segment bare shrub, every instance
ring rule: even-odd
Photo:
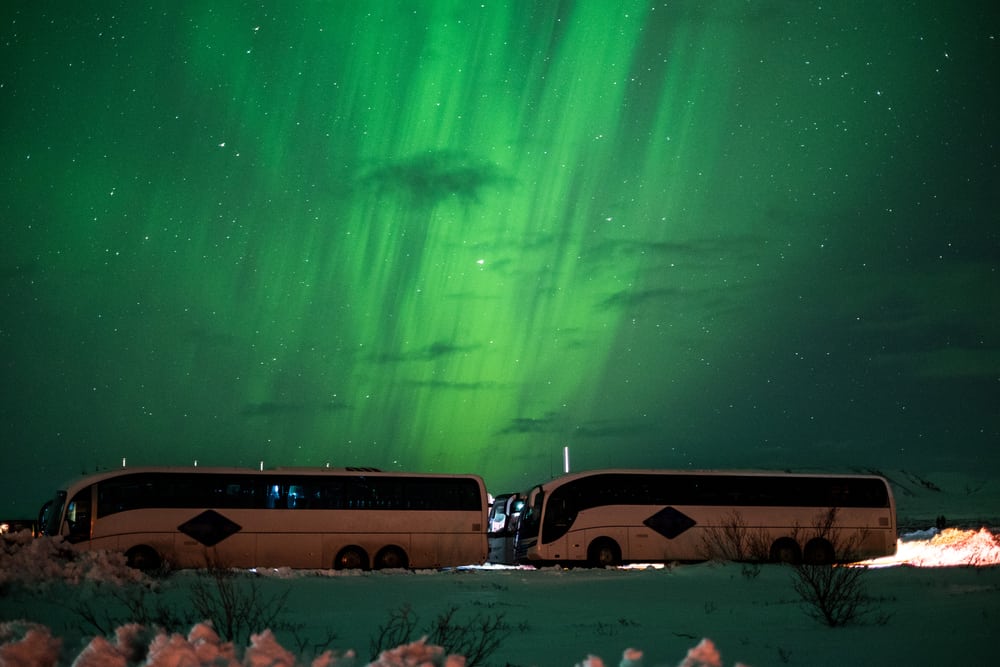
[[[405,603],[398,609],[389,612],[389,617],[385,624],[379,626],[375,635],[370,642],[370,649],[373,661],[384,650],[405,644],[409,641],[414,634],[417,623],[417,619],[410,605]]]
[[[309,641],[303,634],[305,624],[287,621],[287,591],[268,596],[261,591],[261,577],[247,572],[213,566],[195,573],[195,579],[189,588],[188,604],[179,610],[164,603],[160,595],[164,582],[152,580],[127,585],[97,583],[92,594],[82,598],[71,607],[72,612],[94,631],[104,636],[112,636],[118,627],[127,624],[137,624],[149,629],[180,633],[198,622],[209,622],[222,640],[243,646],[248,645],[251,635],[268,628],[277,635],[283,634],[289,636],[302,654],[309,650],[317,656],[337,638],[330,632],[323,641]]]
[[[867,566],[844,564],[857,560],[858,551],[865,538],[866,531],[857,531],[847,536],[836,530],[838,509],[833,508],[816,519],[813,528],[814,538],[828,541],[837,562],[831,563],[813,563],[806,561],[794,565],[792,586],[798,595],[807,615],[830,627],[837,627],[864,622],[876,611],[878,600],[869,595],[865,581]],[[877,619],[880,624],[887,622],[888,616],[882,615]]]
[[[140,583],[128,585],[110,584],[99,582],[95,584],[93,597],[89,596],[76,601],[69,609],[94,631],[105,636],[112,636],[118,627],[127,623],[134,623],[147,627],[175,631],[191,625],[193,621],[191,613],[182,613],[166,605],[161,601],[156,583]]]
[[[190,588],[190,600],[199,620],[210,621],[222,639],[246,646],[252,633],[268,628],[276,633],[280,631],[296,632],[302,627],[282,620],[287,608],[288,590],[266,597],[261,590],[261,580],[257,575],[221,567],[212,567],[200,574]]]
[[[491,616],[478,613],[463,622],[456,617],[457,607],[452,606],[437,616],[421,633],[428,644],[442,647],[446,653],[465,656],[467,667],[480,665],[499,648],[504,639],[510,634],[511,628],[505,621],[502,613]],[[391,611],[387,622],[379,628],[370,645],[373,661],[383,651],[412,640],[418,621],[410,605],[406,604],[397,610]]]
[[[428,632],[428,642],[442,646],[449,653],[465,656],[468,665],[472,666],[480,664],[499,647],[510,631],[502,613],[491,616],[478,613],[464,623],[459,622],[455,617],[456,607],[452,606],[436,618]]]
[[[842,564],[821,565],[799,564],[793,570],[793,588],[799,596],[806,614],[830,627],[859,624],[872,620],[880,626],[889,621],[888,614],[876,614],[880,600],[869,595],[864,579],[868,570],[867,566],[848,565]]]
[[[733,510],[725,516],[720,524],[709,528],[703,533],[701,551],[706,559],[741,562],[763,561],[769,558],[769,537],[762,529],[748,527],[741,513],[737,510]]]
[[[864,544],[871,532],[866,528],[859,528],[850,532],[846,532],[837,528],[839,508],[832,508],[817,517],[813,524],[810,542],[824,542],[830,547],[829,557],[831,562],[839,562],[846,563],[858,561]],[[812,558],[812,564],[829,564],[815,562],[816,554],[810,555],[809,551],[810,541],[806,543],[806,549],[805,558],[808,563]]]

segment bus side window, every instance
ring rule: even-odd
[[[74,543],[89,540],[91,536],[91,488],[87,487],[79,492],[68,505],[66,514],[68,531],[66,538],[69,542]]]
[[[279,506],[281,495],[281,486],[278,484],[268,483],[267,488],[265,506],[268,509],[274,509]]]
[[[306,484],[300,484],[297,483],[288,485],[286,505],[290,509],[304,509],[316,506],[316,501],[319,495],[318,490]]]
[[[345,479],[343,507],[349,509],[370,509],[374,507],[373,495],[372,490],[366,482],[364,477]]]
[[[316,506],[325,509],[342,509],[345,507],[344,502],[344,485],[341,479],[332,478],[328,480],[324,480],[319,483],[317,502]]]

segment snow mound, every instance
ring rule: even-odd
[[[186,637],[176,633],[152,632],[137,623],[119,627],[114,638],[94,637],[72,662],[73,667],[127,667],[131,666],[166,667],[305,667],[354,667],[358,664],[354,651],[339,653],[327,650],[307,663],[300,660],[277,642],[270,629],[252,636],[248,647],[239,652],[231,642],[223,642],[209,623],[195,624]],[[52,636],[48,628],[37,624],[16,621],[0,624],[0,665],[7,667],[57,667],[62,641]],[[428,644],[425,638],[381,653],[368,667],[466,667],[465,656],[447,655],[442,647]],[[691,649],[681,663],[681,667],[723,667],[720,655],[711,640],[705,639]],[[642,667],[642,651],[626,649],[618,667]],[[604,663],[599,657],[590,655],[576,667],[604,667]]]
[[[0,561],[0,587],[17,584],[37,587],[53,581],[61,581],[77,585],[83,581],[98,581],[116,584],[135,583],[147,579],[143,573],[128,566],[124,554],[111,551],[74,551],[60,539],[50,538],[34,538],[26,531],[13,535],[4,535],[2,541],[2,557]]]

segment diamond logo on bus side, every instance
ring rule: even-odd
[[[192,538],[207,547],[213,546],[240,531],[242,527],[214,510],[207,510],[178,526],[180,532]]]
[[[697,522],[673,507],[668,506],[646,519],[643,523],[648,527],[669,539],[673,539],[697,524]]]

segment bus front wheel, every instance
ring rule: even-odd
[[[144,545],[139,545],[129,549],[125,554],[127,565],[132,568],[145,572],[157,569],[161,564],[161,559],[158,553],[151,547]]]
[[[408,559],[405,553],[401,548],[394,546],[387,546],[380,550],[375,559],[375,569],[404,569],[408,567]]]
[[[352,569],[357,569],[368,570],[368,558],[366,553],[361,547],[355,546],[348,546],[341,550],[336,557],[334,563],[335,570]]]
[[[594,567],[607,567],[620,565],[622,561],[621,550],[618,544],[613,540],[609,538],[600,538],[592,542],[588,550],[588,563]]]
[[[783,537],[775,541],[772,545],[770,551],[770,560],[777,563],[796,564],[800,562],[802,556],[800,548],[797,542],[793,539],[789,537]]]

